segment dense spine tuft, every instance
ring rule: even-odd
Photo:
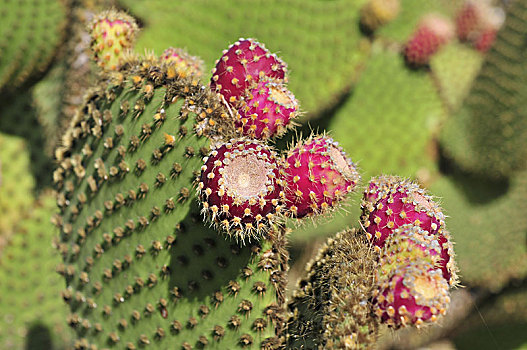
[[[321,214],[333,208],[349,193],[353,191],[360,179],[355,164],[350,160],[337,143],[327,136],[313,136],[308,139],[300,141],[297,145],[288,151],[285,167],[285,171],[287,184],[286,189],[286,198],[289,211],[293,217],[300,218],[310,215]]]
[[[283,208],[284,196],[284,181],[279,158],[271,147],[257,141],[247,140],[232,140],[213,149],[204,160],[205,163],[202,168],[198,187],[199,195],[205,216],[220,229],[241,240],[255,236],[267,231],[272,223],[276,221]]]

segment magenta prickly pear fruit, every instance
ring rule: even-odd
[[[125,13],[109,10],[101,13],[94,18],[91,25],[91,46],[96,63],[104,70],[109,71],[115,71],[119,69],[123,62],[126,52],[132,48],[135,42],[136,34],[138,30],[137,24],[133,18]]]
[[[253,39],[240,39],[224,51],[222,56],[216,63],[216,65],[212,72],[211,85],[211,89],[221,94],[229,104],[234,105],[240,98],[244,94],[246,89],[253,83],[257,83],[265,77],[276,79],[281,82],[286,80],[287,67],[285,63],[275,55],[270,53],[263,45]]]
[[[388,273],[397,267],[402,265],[406,265],[411,262],[422,260],[428,261],[435,266],[439,266],[441,259],[441,247],[437,239],[428,232],[412,224],[405,224],[394,230],[393,234],[386,239],[381,255],[379,269],[384,273]]]
[[[350,160],[337,143],[327,136],[313,136],[306,140],[301,141],[293,148],[289,150],[285,166],[285,171],[287,184],[286,189],[286,200],[291,215],[298,218],[308,215],[320,214],[326,212],[353,190],[360,179],[354,163]]]
[[[178,75],[182,77],[186,77],[190,75],[194,75],[198,77],[201,77],[203,73],[203,62],[200,58],[192,56],[182,49],[170,47],[171,48],[166,49],[161,56],[161,61],[170,66],[167,71],[168,76],[171,77],[171,75]]]
[[[393,233],[395,229],[405,224],[413,224],[435,235],[441,232],[445,228],[444,217],[441,209],[425,191],[416,184],[410,181],[394,176],[381,176],[370,181],[368,188],[365,192],[363,201],[361,205],[363,213],[361,220],[369,239],[372,240],[377,247],[382,248],[387,237]]]
[[[424,17],[419,23],[415,31],[407,42],[404,50],[405,58],[408,64],[412,66],[420,66],[428,64],[431,57],[433,55],[443,46],[453,38],[455,34],[454,25],[447,19],[439,15],[431,14]]]
[[[369,0],[361,9],[361,19],[360,17],[361,24],[364,28],[371,32],[373,32],[382,26],[388,23],[397,17],[399,13],[400,9],[400,0]]]
[[[275,81],[262,80],[252,88],[248,89],[239,104],[237,109],[239,114],[236,126],[243,135],[258,139],[266,139],[283,135],[286,132],[287,128],[292,126],[292,121],[299,115],[299,105],[293,94],[288,90],[284,84],[273,82]]]
[[[455,264],[453,247],[448,232],[443,231],[442,235],[434,236],[419,227],[412,224],[407,224],[399,227],[386,240],[381,256],[380,269],[383,273],[387,273],[399,266],[411,262],[421,260],[430,262],[437,268],[441,270],[443,276],[450,286],[457,283],[457,267]]]
[[[418,261],[405,265],[399,266],[387,277],[381,277],[378,281],[378,287],[374,294],[374,311],[381,321],[389,326],[397,329],[405,326],[412,325],[419,327],[427,323],[434,323],[438,317],[445,314],[450,302],[449,287],[439,270],[435,269],[433,265],[424,261]]]
[[[283,178],[279,159],[274,151],[269,146],[254,140],[232,140],[213,149],[204,160],[198,186],[199,198],[202,205],[202,211],[209,220],[217,227],[238,239],[242,240],[265,233],[273,222],[279,219],[283,206],[284,199]]]
[[[379,250],[385,246],[385,241],[400,227],[407,224],[412,224],[429,233],[439,244],[441,251],[441,264],[444,277],[452,286],[457,283],[456,267],[454,259],[454,253],[449,233],[445,230],[445,217],[439,205],[421,188],[416,183],[394,176],[380,176],[371,180],[367,189],[364,194],[364,198],[361,204],[362,211],[361,222],[366,232],[368,239],[374,243],[375,247]]]

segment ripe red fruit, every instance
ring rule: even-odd
[[[212,72],[211,85],[211,89],[221,94],[229,104],[234,105],[240,98],[244,94],[246,89],[253,83],[257,83],[265,77],[275,79],[278,81],[286,81],[287,65],[275,55],[269,52],[264,45],[253,39],[240,39],[224,51],[222,56],[216,63],[216,65]]]
[[[422,326],[426,322],[431,323],[436,321],[440,315],[446,314],[450,299],[448,291],[449,287],[439,270],[435,269],[433,265],[424,261],[419,261],[399,266],[388,276],[379,277],[377,289],[374,293],[374,311],[381,321],[389,326],[397,329],[409,325]]]
[[[246,91],[242,99],[238,105],[238,118],[236,125],[243,135],[258,139],[266,139],[282,135],[292,123],[292,120],[298,116],[298,103],[293,94],[282,84],[266,80],[262,80],[261,82]]]
[[[283,175],[280,170],[279,161],[276,154],[269,146],[253,140],[232,140],[213,149],[205,159],[201,171],[198,188],[199,196],[202,206],[202,211],[205,215],[216,227],[241,240],[266,232],[273,222],[277,220],[282,210],[284,197],[283,184]]]
[[[453,24],[447,19],[438,15],[432,14],[424,17],[419,23],[416,29],[409,40],[406,43],[404,51],[406,61],[413,66],[420,66],[428,64],[431,57],[433,55],[444,45],[452,39],[455,33]]]
[[[325,136],[315,136],[301,142],[288,152],[285,171],[287,184],[286,189],[286,199],[292,216],[299,218],[309,215],[319,214],[327,211],[354,189],[360,178],[354,163],[349,159],[340,146],[330,138]]]

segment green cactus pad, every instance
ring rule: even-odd
[[[445,46],[442,50],[432,57],[430,65],[431,65],[432,73],[440,95],[449,110],[454,111],[458,109],[465,98],[468,94],[474,79],[479,71],[483,60],[483,55],[479,52],[465,45],[455,42]]]
[[[527,1],[516,1],[509,7],[504,25],[499,32],[495,43],[487,54],[480,72],[461,110],[449,120],[442,135],[442,143],[448,157],[453,158],[460,166],[469,171],[478,173],[491,178],[509,177],[516,171],[523,169],[527,166],[527,121],[525,103],[527,95],[527,72],[524,68],[527,52],[523,39],[527,33]]]
[[[30,153],[30,170],[35,178],[37,190],[51,184],[51,175],[53,167],[50,154],[45,154],[46,145],[45,132],[37,117],[37,113],[33,105],[32,94],[30,90],[11,97],[0,98],[0,132],[20,136],[26,139],[28,150]]]
[[[30,159],[27,144],[23,139],[15,136],[11,136],[0,133],[0,257],[2,254],[1,249],[10,235],[13,233],[14,226],[20,221],[27,209],[31,206],[35,181],[30,172]]]
[[[68,311],[60,297],[61,291],[64,287],[64,280],[55,272],[55,267],[61,260],[60,256],[54,247],[52,240],[56,239],[57,231],[50,221],[51,216],[56,210],[54,195],[48,193],[41,197],[39,201],[31,204],[32,208],[24,213],[24,218],[20,220],[0,258],[0,308],[2,315],[0,319],[0,349],[61,349],[71,341],[72,334],[65,322]]]
[[[125,0],[121,2],[132,12],[144,21],[144,27],[138,39],[136,50],[141,53],[145,48],[153,48],[158,55],[171,46],[186,48],[190,52],[199,52],[206,64],[206,71],[210,72],[219,52],[227,47],[226,43],[232,43],[239,38],[255,38],[264,43],[271,52],[275,52],[287,62],[291,73],[289,88],[301,102],[301,108],[309,113],[303,116],[304,120],[314,117],[324,110],[334,105],[358,75],[358,70],[368,57],[369,51],[368,40],[361,35],[359,28],[359,9],[365,1],[349,1],[345,0],[329,1],[304,1],[300,0],[286,1],[257,1],[229,0],[199,1],[189,0],[168,3],[162,0],[145,1],[133,0]],[[204,79],[208,79],[210,75],[206,74]]]
[[[282,326],[280,305],[283,301],[283,266],[285,253],[268,241],[241,248],[234,242],[228,242],[214,230],[204,227],[195,198],[194,180],[199,173],[203,156],[208,153],[209,137],[214,137],[211,126],[219,133],[226,115],[215,95],[191,78],[169,77],[169,71],[154,58],[131,60],[110,82],[110,86],[92,91],[63,140],[65,146],[56,152],[61,164],[55,173],[59,193],[58,204],[61,209],[61,242],[59,246],[65,261],[58,267],[66,278],[69,287],[64,291],[72,311],[68,321],[77,333],[76,345],[136,349],[147,345],[153,348],[180,347],[184,349],[204,347],[213,349],[270,347],[278,341],[274,332]],[[275,229],[269,235],[275,235],[273,242],[282,242],[283,229]],[[234,129],[233,124],[223,123],[224,133]]]
[[[527,274],[527,265],[525,241],[525,234],[527,230],[527,219],[525,215],[525,198],[527,198],[527,175],[524,171],[508,183],[493,183],[483,179],[457,174],[453,174],[442,178],[432,185],[431,192],[442,197],[442,206],[447,217],[447,225],[456,244],[455,248],[461,277],[461,284],[466,285],[485,287],[495,291],[500,289],[512,278],[524,278]]]
[[[396,173],[400,175],[414,177],[420,169],[433,169],[435,160],[430,150],[432,143],[432,134],[438,123],[444,115],[443,107],[429,75],[425,72],[408,70],[399,54],[379,48],[380,52],[374,53],[353,93],[331,121],[329,127],[333,132],[332,136],[358,164],[363,173],[363,178],[368,178],[380,173]]]
[[[18,1],[2,0],[0,4],[0,15],[2,22],[0,29],[0,90],[13,90],[35,74],[42,73],[48,66],[55,55],[58,47],[63,39],[67,13],[66,2],[61,0],[32,0],[24,1],[23,5]]]
[[[351,349],[371,348],[377,337],[378,321],[374,315],[372,305],[370,301],[375,285],[375,272],[377,255],[366,240],[364,234],[352,229],[338,233],[335,237],[329,238],[325,245],[319,250],[316,258],[309,263],[306,269],[306,276],[301,279],[288,306],[291,314],[287,331],[287,349],[315,349],[319,348],[330,349]]]

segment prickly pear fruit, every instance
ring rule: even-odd
[[[199,197],[202,205],[202,211],[211,222],[231,236],[243,240],[257,235],[267,231],[271,223],[277,220],[282,210],[284,200],[283,181],[283,175],[280,170],[279,159],[271,147],[257,141],[249,140],[232,140],[213,149],[204,160],[198,186]]]
[[[91,45],[96,63],[104,70],[108,71],[117,70],[121,67],[124,59],[124,53],[132,48],[134,44],[136,35],[138,28],[134,18],[124,13],[110,10],[97,15],[94,19],[91,26]]]
[[[420,66],[428,64],[431,57],[433,55],[443,46],[453,38],[455,33],[453,24],[447,19],[441,16],[435,14],[431,14],[424,17],[419,23],[415,31],[405,45],[404,53],[407,63],[412,66]]]
[[[413,224],[420,227],[434,235],[441,233],[445,225],[444,220],[444,216],[440,208],[426,192],[415,183],[395,176],[380,176],[371,180],[367,189],[364,195],[364,199],[361,205],[363,212],[361,219],[363,226],[365,227],[368,238],[373,241],[377,247],[382,248],[387,237],[393,233],[395,229],[405,224]]]
[[[368,31],[373,32],[382,26],[388,23],[394,19],[399,14],[400,8],[400,0],[369,0],[361,9],[361,13],[360,22],[363,27]]]
[[[216,63],[216,65],[212,72],[211,85],[211,89],[221,94],[227,103],[233,104],[240,99],[252,82],[258,83],[263,77],[273,78],[282,81],[286,80],[287,66],[281,59],[267,50],[264,45],[253,39],[241,39],[227,49]]]
[[[298,143],[295,147],[289,150],[285,166],[287,186],[285,191],[287,203],[291,215],[298,218],[326,212],[335,205],[354,189],[360,178],[355,165],[347,156],[339,145],[328,136],[323,135],[311,137]]]
[[[498,30],[501,26],[504,20],[504,13],[500,8],[491,6],[490,1],[469,1],[465,2],[456,15],[456,31],[458,38],[462,41],[470,41],[476,49],[482,52],[486,52],[490,47],[494,41]]]
[[[278,83],[272,81],[262,80],[252,88],[248,89],[238,106],[238,119],[236,126],[243,135],[258,139],[266,139],[283,135],[286,132],[287,128],[292,126],[292,120],[298,116],[299,105],[293,94],[287,88],[284,84]]]
[[[444,231],[442,235],[434,236],[419,227],[412,224],[405,224],[394,230],[394,233],[387,238],[381,256],[380,268],[384,271],[389,271],[394,269],[398,266],[414,261],[421,260],[428,261],[441,270],[444,278],[451,285],[457,283],[457,276],[456,278],[457,267],[455,264],[453,247],[448,232]]]
[[[449,286],[438,269],[428,262],[419,261],[398,267],[388,276],[378,276],[379,287],[374,293],[374,310],[380,321],[395,329],[411,325],[419,327],[427,323],[435,322],[439,316],[445,314],[450,302],[449,291]]]
[[[170,66],[168,70],[168,74],[176,74],[183,77],[186,77],[190,75],[194,75],[200,77],[203,75],[203,61],[198,57],[192,56],[182,49],[170,47],[171,48],[166,49],[161,56],[161,61]]]

